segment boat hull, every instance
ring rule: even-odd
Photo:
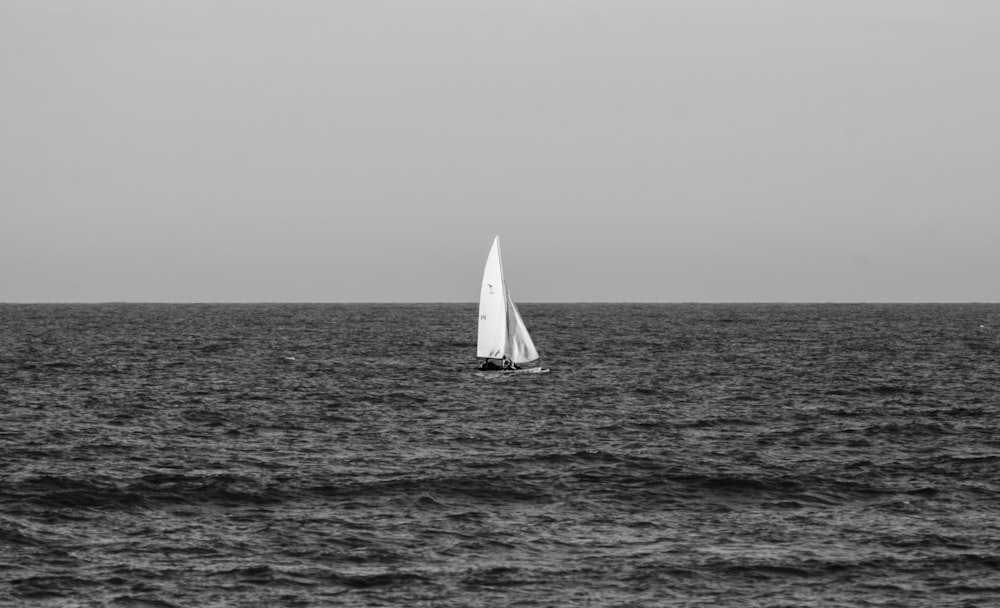
[[[475,370],[477,374],[487,377],[492,377],[502,375],[531,374],[542,374],[549,373],[551,370],[547,368],[536,367],[531,368],[508,370]]]

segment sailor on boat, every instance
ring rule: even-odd
[[[514,370],[518,369],[511,359],[505,355],[502,359],[501,365],[498,365],[489,359],[488,358],[484,359],[480,362],[479,369],[484,371],[497,370]]]

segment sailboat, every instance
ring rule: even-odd
[[[498,235],[494,240],[487,258],[481,287],[478,328],[477,356],[480,360],[479,370],[521,371],[544,372],[539,366],[539,355],[517,308],[511,296],[504,277]]]

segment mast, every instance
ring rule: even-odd
[[[499,234],[495,238],[495,242],[497,257],[497,263],[499,270],[501,286],[501,297],[503,304],[503,332],[504,340],[502,352],[503,356],[509,357],[511,353],[511,344],[512,340],[510,319],[509,314],[509,297],[503,267],[502,258],[499,240]]]

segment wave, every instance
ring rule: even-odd
[[[155,473],[127,482],[104,479],[85,479],[56,476],[31,477],[8,485],[3,492],[7,496],[42,506],[75,509],[90,508],[123,509],[160,503],[174,503],[195,504],[203,503],[260,505],[280,502],[287,497],[280,489],[252,477],[232,474],[186,475]]]

